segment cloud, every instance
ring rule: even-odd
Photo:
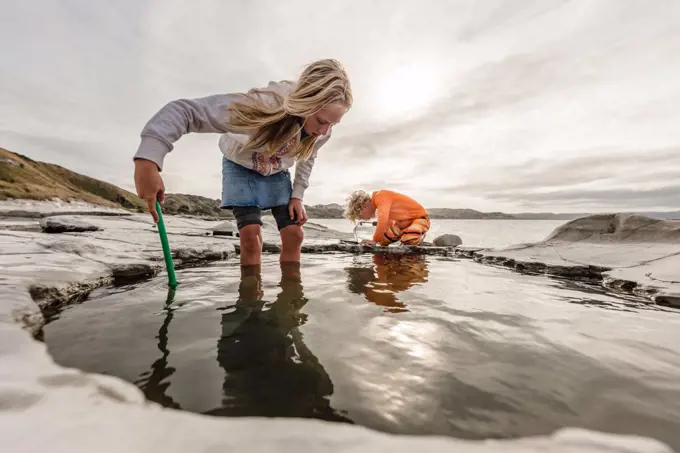
[[[99,163],[90,161],[94,149],[97,149],[97,143],[86,141],[54,136],[15,132],[0,129],[0,146],[23,154],[22,149],[28,149],[32,151],[30,155],[33,159],[51,163],[55,163],[81,173],[88,174],[99,165],[98,172],[106,170],[106,159],[102,158]],[[55,160],[55,156],[60,157]]]
[[[545,96],[551,91],[568,85],[573,89],[575,83],[585,83],[587,77],[575,76],[565,69],[568,63],[546,55],[511,55],[498,62],[487,63],[471,71],[458,80],[447,80],[444,84],[454,84],[449,92],[444,92],[426,108],[407,121],[376,125],[372,123],[363,128],[356,127],[357,132],[345,134],[337,139],[335,146],[357,156],[363,155],[365,149],[381,150],[402,144],[446,128],[453,127],[472,122],[479,118],[494,112],[540,96]]]
[[[654,183],[665,180],[677,180],[680,175],[680,147],[663,149],[604,152],[592,149],[592,154],[562,158],[554,158],[532,159],[495,168],[488,168],[483,172],[472,175],[466,183],[449,186],[448,190],[463,191],[475,193],[491,193],[499,191],[538,190],[584,184],[603,183],[618,185]],[[559,156],[560,152],[554,152],[550,155]]]
[[[518,203],[525,207],[534,204],[538,206],[562,205],[591,207],[596,206],[627,209],[648,207],[676,209],[680,204],[680,147],[651,150],[628,150],[624,152],[604,152],[594,149],[591,154],[557,160],[553,158],[533,159],[518,163],[488,169],[472,176],[465,182],[447,186],[444,190],[451,193],[463,193],[495,200]]]
[[[583,203],[616,203],[621,190],[642,191],[630,203],[669,201],[659,189],[673,186],[677,161],[680,88],[680,2],[668,0],[655,9],[641,2],[544,0],[475,2],[465,0],[404,2],[332,2],[321,7],[311,0],[231,2],[204,0],[200,9],[182,0],[122,0],[112,3],[44,0],[38,10],[19,0],[3,2],[4,23],[0,35],[0,146],[125,186],[132,184],[132,160],[143,124],[168,100],[244,90],[295,75],[310,60],[332,56],[342,61],[352,77],[355,104],[319,156],[305,200],[309,203],[339,201],[354,187],[389,187],[409,193],[428,206],[473,208],[483,210],[515,210],[532,203],[555,203],[551,211],[573,204],[576,192],[583,193]],[[182,138],[168,157],[163,173],[169,191],[214,196],[220,192],[221,155],[214,135],[193,134]],[[390,111],[410,100],[419,101],[401,117]],[[425,72],[430,75],[422,80],[393,76]],[[526,194],[556,194],[531,199]]]
[[[516,203],[522,206],[563,206],[571,208],[577,207],[590,208],[600,208],[605,206],[615,210],[633,210],[644,209],[677,210],[680,206],[680,183],[674,184],[652,189],[608,189],[598,190],[576,189],[539,193],[510,194],[496,193],[487,196],[491,198]]]

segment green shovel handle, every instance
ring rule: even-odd
[[[158,225],[158,230],[162,246],[168,277],[168,285],[172,288],[176,288],[178,285],[175,274],[173,261],[171,253],[167,234],[162,214],[160,202],[157,199],[156,204],[156,210],[159,218]]]

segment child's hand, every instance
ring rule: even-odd
[[[302,226],[308,219],[304,206],[301,200],[297,198],[291,198],[289,202],[289,212],[291,220],[297,220],[297,225]]]
[[[142,159],[135,159],[135,167],[134,178],[138,196],[146,202],[149,211],[153,218],[156,224],[159,220],[156,210],[156,200],[164,203],[164,195],[165,189],[164,184],[159,172],[157,165],[153,161]]]

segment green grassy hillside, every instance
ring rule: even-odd
[[[108,207],[117,207],[135,211],[143,211],[145,206],[144,202],[134,194],[111,184],[73,172],[57,165],[35,161],[27,157],[0,148],[0,200],[17,199],[47,200],[57,198],[66,201],[80,200]]]

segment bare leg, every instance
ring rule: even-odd
[[[261,255],[263,243],[261,229],[260,225],[254,224],[244,226],[239,232],[240,238],[240,262],[242,266],[261,265]]]
[[[304,237],[304,233],[302,227],[295,225],[291,225],[283,228],[280,232],[282,244],[280,260],[282,262],[299,262],[301,254],[301,247]]]

